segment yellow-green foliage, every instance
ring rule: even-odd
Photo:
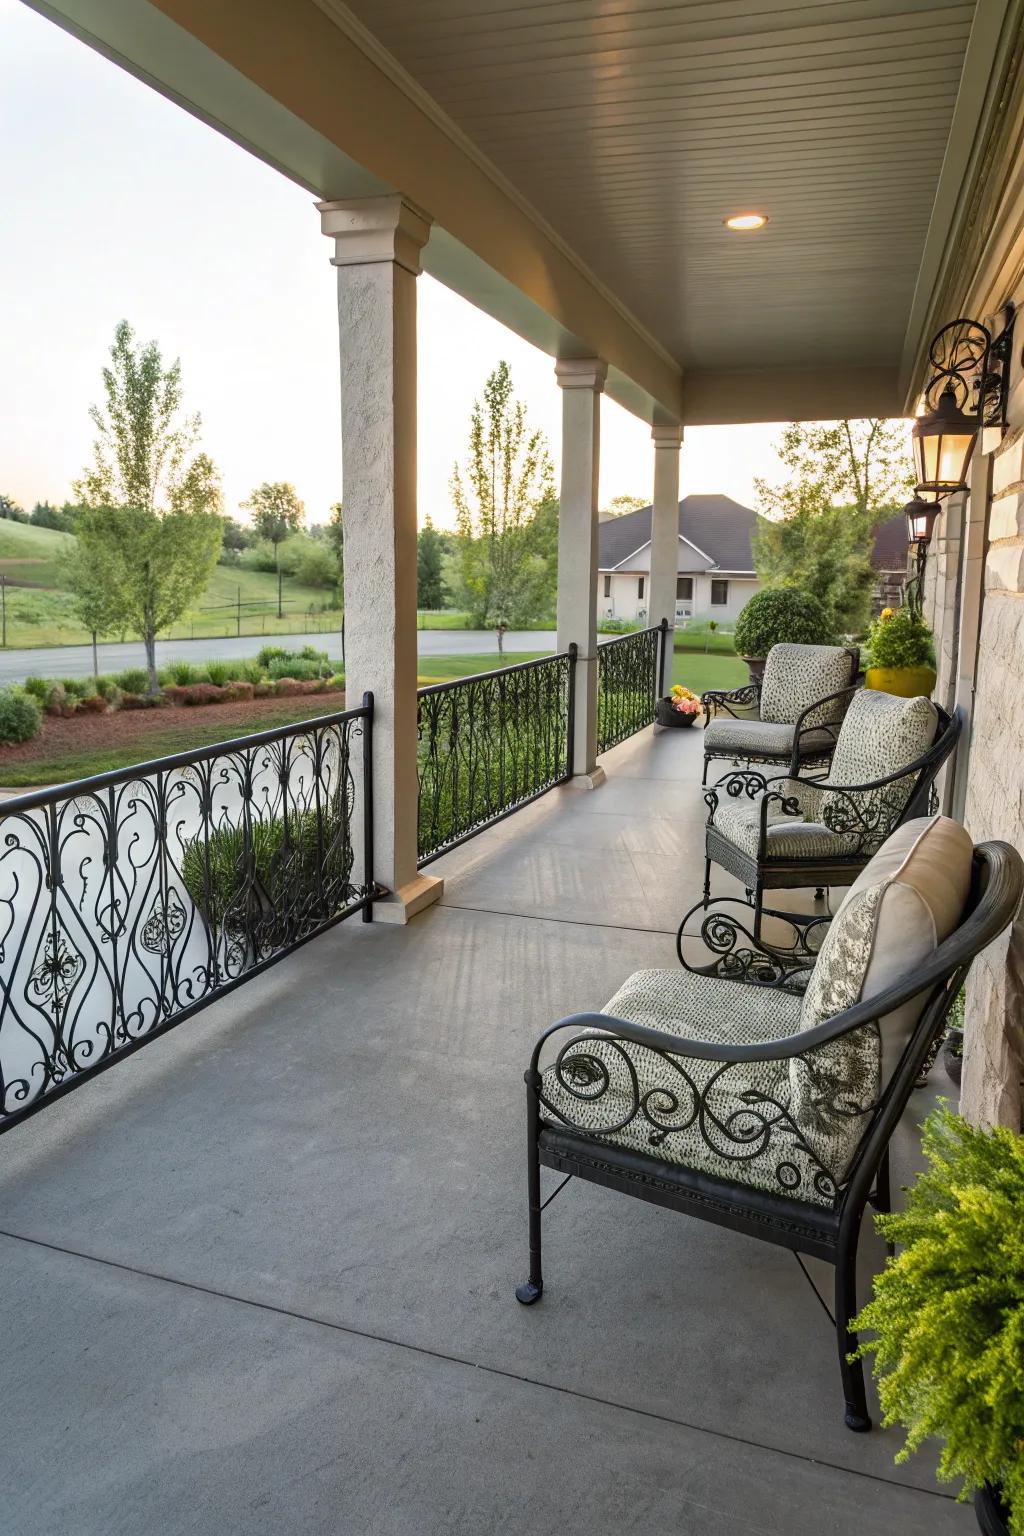
[[[943,1479],[965,1479],[965,1495],[985,1482],[1001,1484],[1010,1512],[1010,1536],[1024,1536],[1024,1138],[1002,1127],[985,1134],[944,1109],[932,1113],[924,1127],[924,1150],[929,1166],[910,1191],[906,1210],[877,1219],[881,1231],[902,1250],[875,1281],[875,1294],[854,1325],[878,1335],[863,1345],[860,1353],[873,1352],[885,1424],[902,1423],[908,1431],[902,1461],[931,1434],[945,1441],[938,1470]]]

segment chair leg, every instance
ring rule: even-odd
[[[761,932],[763,913],[763,883],[758,880],[753,889],[752,897],[754,912],[752,934],[755,944],[762,945]]]
[[[850,1323],[856,1312],[856,1261],[859,1221],[845,1237],[840,1237],[840,1249],[836,1266],[835,1313],[840,1370],[845,1402],[845,1424],[850,1430],[860,1433],[870,1431],[872,1425],[867,1406],[863,1361],[859,1359],[852,1361],[848,1358],[857,1346],[857,1336],[850,1328]]]
[[[874,1195],[871,1202],[877,1211],[884,1213],[888,1213],[892,1211],[889,1150],[888,1146],[878,1167]],[[893,1258],[895,1254],[895,1245],[890,1239],[886,1241],[886,1253],[889,1258]]]
[[[540,1169],[538,1139],[539,1133],[539,1106],[537,1094],[540,1084],[539,1074],[527,1073],[528,1197],[529,1219],[529,1279],[515,1288],[516,1301],[528,1306],[539,1300],[543,1292],[542,1262]]]
[[[702,788],[706,787],[707,775],[710,762],[710,756],[705,753],[704,758],[702,778]]]
[[[704,863],[703,904],[706,909],[710,902],[710,887],[711,865],[711,859],[706,856]]]

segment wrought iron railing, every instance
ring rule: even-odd
[[[307,940],[358,910],[369,921],[374,900],[371,783],[373,702],[367,694],[361,707],[21,796],[0,807],[0,1132],[33,1113],[277,961]]]
[[[598,646],[598,752],[604,752],[653,723],[664,667],[664,654],[668,633],[667,622],[663,620],[659,625],[602,643]]]
[[[576,646],[571,646],[567,652],[418,690],[419,862],[421,866],[534,800],[572,775]]]

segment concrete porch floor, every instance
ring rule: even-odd
[[[546,1211],[546,1294],[536,1308],[517,1307],[511,1289],[526,1273],[523,1069],[536,1033],[564,1013],[601,1005],[634,968],[674,964],[673,929],[701,886],[700,733],[646,732],[607,756],[608,783],[594,793],[561,789],[439,862],[446,898],[406,928],[346,923],[0,1141],[0,1218],[5,1346],[4,1532],[12,1536],[310,1536],[314,1533],[589,1533],[606,1536],[634,1527],[685,1533],[970,1532],[974,1517],[935,1484],[931,1455],[895,1468],[896,1432],[854,1436],[843,1428],[826,1266],[577,1182]],[[910,1178],[928,1093],[918,1093],[895,1154],[895,1182]],[[861,1243],[865,1278],[884,1256],[873,1233]]]

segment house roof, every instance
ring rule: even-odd
[[[907,562],[908,540],[906,515],[901,511],[878,526],[876,530],[871,560],[875,569],[883,571],[903,571]]]
[[[750,540],[758,520],[754,511],[721,494],[689,495],[679,502],[679,534],[711,560],[715,569],[754,574]],[[601,570],[615,569],[651,541],[652,506],[647,506],[600,523],[598,564]]]

